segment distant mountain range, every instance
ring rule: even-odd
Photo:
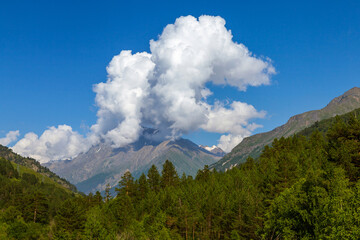
[[[129,170],[135,178],[140,176],[143,172],[146,173],[153,164],[157,166],[160,172],[163,163],[168,159],[173,163],[179,175],[184,174],[195,176],[199,169],[203,169],[204,165],[210,165],[218,161],[221,157],[219,150],[214,149],[214,153],[200,147],[191,141],[184,139],[161,141],[154,141],[147,137],[152,130],[150,129],[145,129],[143,134],[138,141],[121,148],[114,148],[110,145],[106,143],[101,143],[91,148],[88,152],[81,154],[72,160],[60,161],[54,161],[44,164],[45,166],[74,184],[81,191],[85,193],[97,191],[103,191],[108,183],[112,187],[116,186],[126,170]]]
[[[214,145],[212,147],[201,145],[198,146],[212,153],[217,156],[221,157],[225,156],[226,153],[220,148]]]
[[[108,183],[112,187],[116,186],[126,170],[130,170],[135,178],[139,177],[144,171],[145,174],[153,164],[157,166],[161,172],[161,167],[166,159],[170,160],[175,166],[178,173],[195,176],[198,170],[203,168],[204,164],[221,171],[225,171],[246,161],[249,156],[256,158],[260,155],[263,149],[266,145],[270,145],[275,138],[287,137],[297,133],[319,121],[330,118],[337,115],[342,115],[360,107],[360,88],[353,88],[342,95],[332,100],[327,106],[320,110],[316,110],[307,112],[291,117],[287,123],[271,131],[254,135],[246,138],[229,153],[225,155],[224,151],[215,146],[199,146],[188,140],[184,139],[161,141],[151,140],[151,134],[156,134],[156,130],[150,129],[145,129],[143,134],[138,141],[121,148],[114,148],[110,145],[104,142],[92,147],[88,152],[81,154],[72,160],[58,161],[54,161],[44,164],[48,168],[60,176],[66,179],[72,183],[81,191],[86,193],[97,191],[103,191]]]
[[[246,138],[229,153],[225,155],[222,159],[211,166],[211,167],[221,171],[225,171],[246,161],[249,156],[256,158],[260,155],[263,149],[266,145],[270,145],[275,138],[287,137],[299,132],[304,129],[312,125],[318,121],[347,113],[355,109],[360,108],[360,88],[354,87],[342,95],[333,99],[327,106],[320,110],[311,111],[296,115],[290,118],[287,123],[271,131],[254,135]]]

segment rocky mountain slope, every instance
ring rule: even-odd
[[[142,135],[138,141],[125,147],[119,148],[112,148],[109,144],[103,143],[94,146],[87,152],[78,156],[72,160],[62,161],[55,161],[44,164],[45,166],[74,184],[81,191],[86,193],[97,191],[103,191],[108,183],[112,187],[116,186],[126,170],[130,170],[132,174],[135,178],[140,176],[144,172],[146,173],[153,163],[161,170],[162,165],[166,159],[170,160],[175,166],[180,176],[183,172],[189,175],[196,175],[197,171],[207,165],[211,165],[220,159],[219,156],[201,148],[193,142],[185,139],[181,139],[173,141],[169,140],[161,142],[152,141]]]
[[[354,87],[340,96],[333,99],[327,106],[320,110],[311,111],[296,115],[290,118],[287,123],[271,131],[254,135],[246,138],[229,153],[216,163],[210,166],[213,168],[223,171],[244,162],[250,156],[255,158],[259,156],[265,146],[271,144],[275,138],[288,137],[310,126],[318,121],[347,113],[355,109],[360,108],[360,88]]]
[[[220,148],[214,145],[212,147],[201,145],[198,146],[201,147],[201,148],[206,150],[207,151],[212,152],[210,153],[217,155],[215,156],[221,157],[225,156],[226,153]]]

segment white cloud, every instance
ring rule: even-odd
[[[4,146],[6,146],[12,142],[16,141],[20,133],[19,134],[19,130],[15,130],[17,131],[9,131],[6,135],[6,137],[2,138],[0,138],[0,144]]]
[[[217,146],[223,150],[223,151],[228,152],[229,152],[246,137],[246,135],[242,136],[240,135],[236,135],[229,134],[225,135],[222,135],[219,140],[219,144]]]
[[[263,118],[267,114],[263,111],[258,112],[253,106],[242,102],[235,101],[230,104],[230,108],[226,108],[219,103],[215,103],[211,110],[209,110],[208,119],[207,123],[201,127],[207,131],[221,133],[233,133],[239,135],[249,135],[255,128],[260,126],[249,123],[250,120],[256,118]]]
[[[136,141],[141,131],[142,108],[149,94],[149,90],[150,86],[148,80],[152,73],[155,64],[150,59],[151,55],[147,53],[137,53],[132,56],[131,51],[122,51],[119,55],[114,57],[107,68],[108,75],[108,79],[106,83],[100,83],[94,86],[94,90],[96,93],[96,103],[100,109],[97,114],[98,118],[97,123],[90,128],[94,133],[111,142],[117,147],[123,146]]]
[[[85,138],[76,132],[74,132],[70,126],[64,125],[60,125],[57,127],[51,127],[45,131],[40,137],[32,132],[28,133],[11,148],[16,152],[20,153],[25,156],[31,157],[36,159],[42,163],[52,160],[59,160],[68,159],[76,156],[80,153],[88,150],[92,143],[93,137]]]
[[[232,133],[227,135],[223,135],[220,137],[218,147],[219,147],[226,152],[230,152],[232,149],[234,147],[242,141],[244,137],[251,135],[251,132],[258,128],[263,126],[254,123],[250,123],[250,120],[257,118],[264,118],[267,112],[263,111],[258,111],[251,105],[241,102],[235,101],[230,104],[230,108],[226,108],[222,105],[220,103],[216,103],[209,112],[207,124],[200,127],[205,130],[210,132],[223,133]]]
[[[202,16],[198,19],[191,16],[177,18],[175,23],[167,26],[157,41],[150,41],[150,47],[152,55],[152,59],[155,64],[155,75],[152,81],[152,96],[156,97],[149,102],[155,103],[149,108],[160,110],[156,111],[152,110],[152,115],[144,114],[150,119],[156,119],[162,126],[166,125],[171,132],[173,137],[205,126],[205,130],[219,132],[218,127],[210,123],[214,115],[213,106],[209,107],[205,100],[211,92],[204,86],[208,82],[233,86],[241,90],[246,90],[247,86],[253,86],[266,85],[270,83],[270,76],[276,72],[270,61],[265,61],[254,57],[243,44],[234,43],[231,32],[225,28],[225,20],[220,17]],[[246,121],[250,118],[239,108],[227,111],[223,107],[223,112],[246,118],[235,119],[231,121]],[[215,106],[215,111],[220,110]],[[238,128],[241,124],[235,124]]]
[[[231,32],[225,28],[225,20],[220,17],[202,16],[198,19],[191,16],[178,18],[174,23],[167,26],[157,40],[150,40],[151,54],[139,53],[132,55],[130,51],[123,51],[110,62],[108,69],[109,78],[107,82],[96,85],[95,90],[97,94],[96,101],[100,109],[98,113],[99,121],[91,128],[120,147],[137,139],[140,133],[140,126],[145,125],[160,129],[164,138],[173,138],[200,128],[213,132],[228,133],[230,132],[237,135],[247,135],[251,133],[248,126],[250,119],[264,116],[265,112],[257,112],[254,107],[245,103],[235,102],[231,103],[229,108],[216,104],[212,106],[207,103],[205,99],[213,93],[205,86],[208,81],[216,84],[229,85],[245,91],[248,86],[266,85],[270,83],[270,76],[276,72],[270,61],[257,58],[243,45],[233,41]],[[130,95],[134,92],[138,93]]]
[[[39,137],[32,133],[28,134],[14,146],[14,150],[22,154],[35,157],[43,162],[50,160],[70,158],[85,150],[101,138],[111,143],[115,147],[120,147],[136,141],[141,133],[143,126],[158,128],[160,133],[158,137],[165,138],[175,138],[187,133],[201,128],[207,131],[226,134],[219,139],[219,146],[228,152],[235,143],[240,142],[244,136],[248,136],[258,125],[250,122],[253,118],[264,118],[265,112],[256,110],[253,106],[246,103],[235,101],[225,105],[218,102],[212,105],[207,102],[207,97],[213,94],[205,85],[210,82],[217,85],[228,85],[236,88],[240,91],[244,91],[250,86],[270,85],[270,77],[276,72],[270,60],[265,58],[259,58],[252,54],[243,44],[234,42],[232,34],[225,26],[225,20],[220,17],[202,16],[197,19],[191,16],[177,18],[175,23],[167,25],[158,39],[150,41],[150,53],[143,52],[134,54],[130,51],[123,51],[112,59],[107,68],[108,76],[108,81],[94,85],[95,101],[99,109],[97,113],[98,120],[91,128],[89,136],[85,138],[65,125],[49,128]]]

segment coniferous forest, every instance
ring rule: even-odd
[[[129,171],[124,174],[114,194],[108,188],[103,195],[99,193],[86,195],[75,193],[51,181],[4,158],[0,158],[0,239],[360,239],[360,167],[360,121],[353,113],[318,123],[301,133],[288,138],[276,139],[271,146],[266,146],[259,159],[248,158],[246,162],[225,172],[218,172],[207,167],[198,171],[196,177],[178,175],[171,161],[165,161],[162,170],[153,167],[138,179],[134,179]]]

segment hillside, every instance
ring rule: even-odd
[[[106,195],[105,201],[97,201],[96,195],[80,196],[77,202],[65,202],[55,218],[55,239],[179,239],[327,239],[360,239],[360,216],[358,212],[360,205],[360,160],[359,156],[360,146],[360,120],[356,118],[358,111],[320,122],[306,130],[305,136],[299,134],[274,140],[270,146],[265,147],[260,157],[256,159],[249,158],[245,163],[226,172],[211,171],[206,167],[198,172],[195,178],[187,176],[179,177],[175,170],[175,166],[169,161],[165,161],[161,172],[153,166],[147,175],[142,175],[136,181],[129,171],[123,174],[113,197]],[[86,209],[81,211],[75,209]]]
[[[104,191],[107,184],[113,187],[117,185],[121,177],[129,169],[137,179],[144,171],[146,173],[153,164],[159,168],[167,159],[171,161],[179,174],[185,173],[189,175],[195,176],[198,170],[219,160],[220,157],[200,147],[191,141],[184,139],[180,139],[173,141],[169,140],[161,142],[153,141],[143,136],[138,141],[122,148],[112,148],[109,144],[101,143],[93,147],[87,152],[78,156],[70,161],[55,161],[44,164],[52,171],[76,185],[79,190],[86,193],[98,191]]]
[[[160,172],[153,165],[147,175],[143,174],[136,181],[128,170],[121,177],[115,193],[106,194],[103,199],[99,192],[87,196],[73,193],[39,173],[0,157],[0,239],[167,239],[272,239],[276,236],[281,239],[360,239],[359,197],[360,191],[360,122],[359,118],[360,108],[349,113],[321,121],[290,137],[277,139],[256,159],[248,158],[246,162],[225,172],[210,171],[208,166],[198,171],[195,178],[188,176],[179,177],[171,161],[165,161]]]
[[[10,148],[0,145],[0,156],[17,164],[33,170],[34,171],[48,178],[66,188],[74,192],[78,192],[75,186],[66,180],[60,177],[54,173],[52,172],[47,168],[41,165],[39,162],[32,158],[27,157],[23,157],[18,154],[14,153]]]
[[[48,239],[49,235],[44,233],[49,231],[49,225],[54,219],[62,203],[67,200],[74,198],[78,195],[58,183],[52,178],[42,173],[35,171],[32,169],[0,157],[0,239]]]
[[[347,113],[360,107],[360,88],[354,87],[342,95],[333,99],[327,106],[320,110],[311,111],[296,115],[290,118],[287,123],[271,131],[254,135],[246,138],[229,153],[210,167],[223,171],[244,162],[249,156],[256,158],[260,155],[263,149],[266,145],[270,145],[275,138],[288,137],[310,126],[318,121]]]
[[[360,116],[360,108],[359,108],[347,113],[342,115],[338,115],[335,117],[330,118],[322,120],[318,122],[316,122],[311,126],[304,129],[295,135],[299,135],[309,137],[312,135],[314,131],[318,131],[321,133],[325,135],[326,133],[331,127],[334,123],[340,119],[346,123],[348,123],[351,119],[355,118],[359,118],[357,117]]]

